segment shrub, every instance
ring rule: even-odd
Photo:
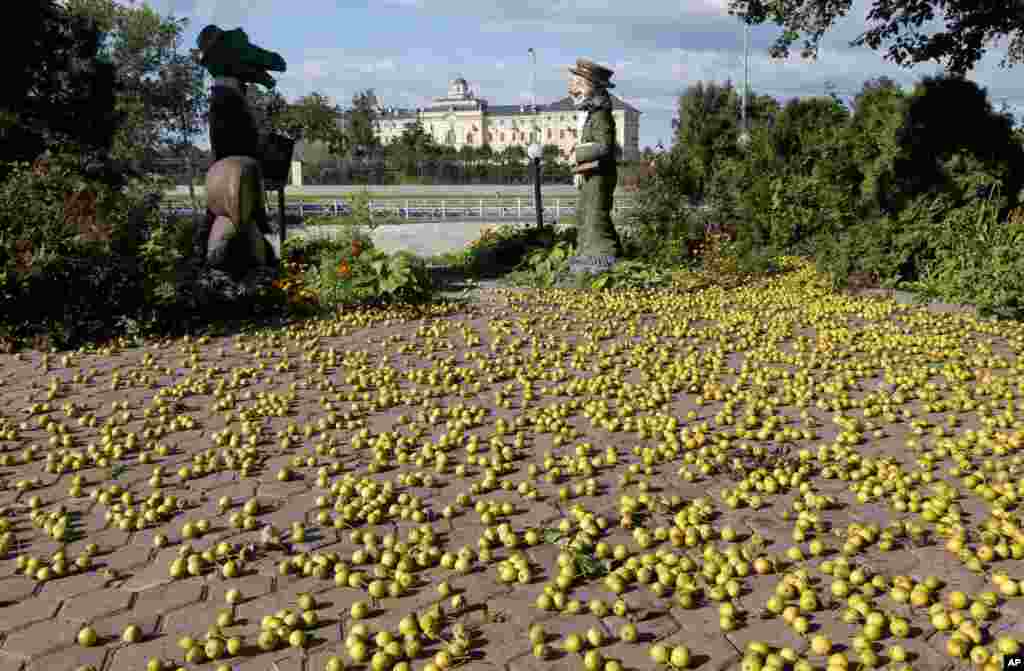
[[[12,163],[12,172],[6,181],[0,184],[0,247],[4,247],[8,261],[23,260],[17,275],[20,279],[32,270],[61,255],[72,246],[75,233],[64,225],[64,197],[81,187],[82,181],[76,177],[71,166],[54,160],[50,164],[45,175],[33,170],[27,162]],[[4,270],[16,270],[12,267]]]
[[[137,216],[161,184],[144,180],[131,183],[127,189],[118,189],[81,176],[77,156],[56,153],[34,169],[26,163],[14,164],[10,176],[0,187],[0,300],[0,312],[8,323],[22,324],[27,328],[56,329],[51,340],[63,343],[88,339],[93,334],[108,330],[119,315],[134,314],[147,299],[147,288],[153,273],[138,256],[139,244],[146,232],[158,224],[158,213],[148,210],[144,218]],[[65,220],[65,198],[70,194],[88,191],[95,194],[96,226],[87,231],[78,229],[78,224]]]
[[[30,275],[7,315],[17,320],[13,334],[21,336],[42,332],[47,334],[58,349],[71,349],[111,334],[122,317],[138,315],[144,304],[142,273],[135,259],[97,250],[78,249],[61,257],[47,260],[36,272]]]
[[[902,283],[903,288],[916,291],[927,298],[976,305],[981,314],[1019,319],[1024,316],[1024,265],[1019,252],[1024,240],[1024,208],[1013,209],[1002,223],[997,220],[998,204],[973,202],[947,213],[938,234],[933,258],[922,264],[919,279]]]
[[[322,249],[316,262],[304,272],[304,283],[317,294],[317,301],[321,310],[329,312],[341,307],[367,303],[380,304],[394,301],[417,302],[424,300],[431,292],[430,278],[423,261],[404,251],[389,255],[372,247],[367,249],[347,247],[337,243]]]
[[[636,207],[630,209],[623,217],[623,224],[630,231],[623,235],[623,247],[627,257],[661,265],[674,265],[687,257],[685,241],[699,241],[703,236],[705,223],[701,214],[693,210],[695,203],[690,196],[696,190],[696,178],[681,152],[675,149],[656,157],[654,172],[640,177],[638,185],[639,193],[635,199]]]

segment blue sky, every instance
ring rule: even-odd
[[[279,52],[287,62],[288,72],[275,75],[278,90],[289,100],[317,91],[346,108],[356,92],[372,87],[383,105],[420,108],[446,93],[450,80],[461,75],[477,94],[492,105],[530,103],[532,62],[527,49],[536,49],[536,95],[539,103],[548,103],[567,96],[567,67],[583,56],[614,69],[615,94],[640,110],[640,148],[670,143],[678,94],[696,81],[743,81],[743,35],[740,20],[727,14],[727,0],[641,0],[627,3],[594,0],[315,0],[148,0],[147,4],[161,15],[189,19],[181,49],[193,48],[198,32],[210,22],[226,29],[243,27],[255,44]],[[749,73],[752,90],[780,100],[823,94],[828,80],[844,100],[851,98],[868,78],[887,75],[908,89],[923,76],[942,72],[936,63],[905,69],[882,60],[883,50],[847,46],[865,29],[870,0],[855,0],[850,12],[825,35],[817,62],[800,58],[800,40],[787,60],[770,59],[768,49],[781,30],[772,24],[750,29]],[[1023,66],[1002,69],[997,65],[1007,52],[1005,37],[989,50],[969,77],[986,88],[996,110],[1004,99],[1018,120],[1024,112]]]

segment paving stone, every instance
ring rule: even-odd
[[[97,618],[89,622],[89,626],[93,627],[101,638],[107,638],[120,641],[125,629],[132,624],[139,627],[143,635],[142,642],[151,640],[157,636],[161,617],[155,615],[146,617],[140,617],[132,611],[126,611]]]
[[[242,660],[234,667],[234,671],[303,671],[303,653],[290,649],[282,651],[276,651],[272,653],[264,653],[254,657]]]
[[[299,478],[286,482],[261,480],[259,484],[257,494],[261,499],[265,498],[274,501],[284,501],[295,495],[304,493],[313,485],[312,481],[307,481]],[[276,479],[276,469],[272,474]]]
[[[116,588],[105,588],[86,594],[73,597],[65,603],[61,612],[61,617],[68,620],[83,623],[93,619],[109,615],[128,608],[134,595]]]
[[[172,546],[160,549],[146,566],[135,571],[121,586],[123,590],[140,592],[171,583],[174,579],[169,575],[169,567],[173,560],[179,557],[179,546]]]
[[[111,657],[105,671],[138,671],[146,668],[148,661],[152,658],[181,661],[183,656],[174,639],[168,636],[159,636],[159,637],[133,645],[127,645],[121,646],[111,651]]]
[[[602,618],[602,622],[613,638],[617,638],[618,633],[623,626],[632,621],[636,626],[638,637],[638,643],[652,644],[680,631],[681,625],[670,615],[659,615],[651,613],[651,616],[631,619],[624,617],[610,616]]]
[[[208,603],[195,604],[188,608],[175,611],[166,615],[163,620],[162,632],[175,637],[189,633],[197,635],[207,631],[211,626],[215,625],[219,613],[223,610],[231,610],[224,602]]]
[[[46,598],[29,598],[0,609],[0,632],[9,632],[52,617],[56,614],[62,603],[61,599],[52,597]]]
[[[16,575],[0,579],[0,605],[5,606],[9,606],[15,604],[24,600],[31,596],[38,586],[38,582],[24,575]]]
[[[35,622],[8,634],[3,645],[3,651],[9,654],[19,656],[27,660],[36,658],[65,646],[76,644],[76,639],[79,628],[73,623],[58,619]]]
[[[56,598],[67,599],[103,589],[109,580],[94,568],[87,572],[51,580],[44,583],[39,595]]]
[[[103,563],[105,567],[115,571],[119,574],[130,571],[138,567],[148,564],[150,560],[151,544],[149,545],[138,543],[133,539],[132,545],[119,550],[103,558]]]
[[[756,617],[749,617],[745,625],[730,632],[725,635],[729,642],[739,651],[746,650],[748,644],[752,641],[769,641],[776,647],[790,647],[798,653],[802,653],[809,647],[809,641],[801,637],[788,625],[781,618],[774,618],[770,620],[763,620]],[[688,622],[676,613],[676,617],[685,632],[692,631]],[[716,621],[714,630],[709,628],[704,631],[714,631],[719,629]]]
[[[731,671],[739,667],[742,656],[732,644],[725,637],[718,634],[704,633],[691,633],[684,629],[658,642],[670,648],[679,645],[684,645],[688,647],[691,653],[691,663],[690,668],[700,669],[704,671]],[[648,660],[649,666],[640,668],[652,668],[653,664]]]
[[[294,600],[278,593],[273,593],[247,600],[236,606],[236,619],[253,622],[258,625],[263,616],[272,614],[282,609],[289,608],[294,609]]]
[[[21,671],[25,664],[25,660],[19,656],[11,655],[0,650],[0,671]]]
[[[201,578],[190,578],[176,581],[172,584],[158,586],[138,592],[133,611],[143,617],[151,615],[165,615],[174,611],[196,603],[200,601],[205,591],[205,581]]]
[[[240,577],[230,581],[214,581],[209,584],[208,595],[208,601],[215,604],[226,604],[225,595],[231,589],[238,589],[243,597],[241,603],[269,594],[272,590],[274,582],[273,578],[254,574]]]
[[[110,652],[110,648],[102,647],[83,648],[77,645],[72,645],[39,657],[30,661],[26,667],[26,671],[74,671],[85,666],[91,666],[96,669],[101,669],[107,656]]]
[[[154,637],[134,646],[124,646],[116,639],[87,654],[110,651],[105,670],[139,671],[151,655],[181,660],[174,638],[178,632],[204,628],[217,611],[224,607],[223,594],[230,586],[238,585],[250,599],[237,610],[247,617],[229,631],[253,638],[258,631],[260,617],[285,607],[295,607],[295,595],[303,590],[316,593],[322,619],[304,671],[318,671],[329,651],[340,650],[346,611],[353,601],[366,599],[365,591],[334,587],[333,581],[293,575],[278,578],[276,564],[285,554],[277,550],[248,564],[256,572],[229,583],[213,575],[171,583],[166,567],[180,549],[176,544],[148,560],[154,534],[164,531],[176,542],[184,520],[207,516],[217,529],[192,544],[197,549],[209,547],[224,538],[235,544],[258,538],[258,532],[244,532],[226,527],[228,518],[242,502],[259,493],[265,503],[280,507],[267,509],[259,516],[260,524],[275,522],[286,535],[292,521],[306,519],[308,541],[295,546],[296,551],[334,550],[347,557],[355,547],[345,532],[338,537],[328,528],[322,534],[313,520],[315,498],[324,491],[314,487],[317,466],[294,468],[299,478],[286,484],[274,481],[275,470],[292,459],[290,454],[272,457],[264,466],[263,471],[241,483],[232,472],[220,472],[179,484],[175,471],[212,443],[203,433],[223,428],[226,420],[219,414],[207,418],[203,409],[213,401],[212,394],[197,394],[185,403],[203,424],[202,429],[166,435],[162,442],[180,444],[181,450],[157,461],[168,471],[162,490],[202,504],[177,514],[171,522],[130,534],[114,529],[104,529],[103,506],[91,506],[88,500],[69,500],[66,495],[68,474],[58,479],[42,471],[42,459],[16,469],[23,478],[39,473],[47,484],[47,488],[25,493],[42,495],[48,506],[60,501],[76,509],[82,508],[87,538],[70,544],[68,550],[73,557],[89,542],[97,542],[110,553],[97,558],[98,569],[104,566],[129,573],[129,580],[72,597],[61,611],[61,579],[47,585],[46,600],[34,595],[35,581],[22,577],[22,583],[2,580],[13,576],[13,559],[0,560],[0,598],[9,600],[0,605],[0,625],[15,621],[26,628],[52,620],[53,629],[68,629],[63,635],[74,635],[76,620],[67,620],[68,614],[83,618],[94,608],[104,611],[112,606],[103,599],[113,589],[129,600],[134,592],[139,592],[140,607],[92,620],[101,635],[117,639],[125,626],[133,620]],[[437,567],[416,573],[421,583],[406,599],[382,599],[381,608],[366,620],[371,629],[395,629],[400,618],[409,611],[420,611],[437,599],[435,585],[447,579],[464,595],[470,606],[460,615],[467,624],[478,627],[485,654],[459,667],[463,671],[493,671],[509,661],[510,668],[535,669],[580,668],[579,657],[559,654],[552,660],[533,660],[525,634],[531,622],[542,622],[561,635],[571,630],[585,631],[588,626],[600,626],[613,635],[625,620],[611,616],[595,620],[587,612],[575,617],[537,611],[532,602],[557,571],[558,545],[548,544],[533,548],[521,548],[535,564],[536,581],[529,585],[503,586],[494,581],[494,565],[480,566],[469,575],[458,576]],[[459,317],[388,325],[387,335],[403,334],[412,343],[421,338],[416,332],[432,327],[440,333],[435,344],[418,343],[405,354],[389,352],[375,326],[360,327],[358,333],[321,333],[316,336],[316,348],[334,347],[343,354],[328,374],[336,383],[343,374],[351,374],[353,365],[367,363],[376,369],[375,374],[429,367],[450,357],[457,374],[477,368],[477,360],[467,358],[458,325],[470,324],[484,336],[491,334],[491,319],[502,319],[510,337],[526,341],[533,337],[525,328],[539,328],[545,336],[556,337],[574,345],[584,345],[582,333],[597,333],[598,328],[618,328],[615,312],[623,310],[621,305],[610,311],[594,310],[584,318],[545,308],[544,316],[531,322],[516,319],[512,300],[488,313],[468,313]],[[646,652],[653,641],[684,642],[692,648],[697,669],[736,668],[738,661],[737,648],[755,636],[774,644],[791,642],[789,629],[778,620],[753,621],[780,576],[748,577],[738,605],[748,614],[747,624],[727,638],[719,633],[715,604],[686,612],[671,608],[671,598],[656,597],[646,586],[633,585],[622,596],[639,622],[641,645],[628,645],[612,640],[603,650],[607,657],[619,659],[632,671],[653,668]],[[528,527],[549,527],[568,514],[569,506],[577,503],[606,516],[612,525],[603,541],[637,548],[630,531],[617,527],[616,497],[619,491],[616,477],[625,463],[618,468],[599,472],[595,476],[600,485],[599,495],[577,497],[557,508],[557,486],[537,480],[543,499],[528,503],[512,491],[499,490],[476,496],[475,500],[512,501],[517,504],[516,513],[509,521],[518,532]],[[951,585],[973,594],[993,587],[965,573],[957,560],[939,547],[916,549],[904,547],[885,555],[870,547],[858,555],[855,561],[890,574],[904,573],[920,579],[922,573],[934,573],[950,581]],[[717,526],[728,523],[743,531],[751,528],[778,538],[768,551],[781,553],[789,544],[792,521],[784,521],[779,514],[791,505],[789,494],[771,497],[761,510],[724,511],[712,521]],[[480,465],[470,466],[466,478],[457,478],[450,472],[436,478],[438,488],[398,487],[399,491],[421,498],[426,510],[433,515],[468,488],[469,481],[479,479],[485,469]],[[688,501],[715,492],[724,479],[713,478],[691,483],[680,482],[673,463],[654,466],[655,474],[648,478],[653,494],[677,494]],[[300,395],[323,393],[304,380],[312,371],[284,374],[264,370],[245,382],[237,393],[243,399],[241,406],[252,402],[244,396],[259,389],[279,393],[294,380]],[[465,546],[476,548],[482,528],[477,514],[470,508],[457,517],[451,526],[436,521],[441,542],[447,550]],[[913,452],[900,447],[901,442],[910,436],[906,423],[887,428],[888,438],[857,446],[857,451],[870,457],[891,456],[908,469],[916,469]],[[692,335],[673,336],[673,340],[663,340],[673,325],[657,315],[649,315],[642,334],[617,333],[613,340],[647,345],[654,337],[670,356],[687,357],[679,343]],[[851,522],[877,521],[884,524],[895,516],[882,500],[863,506],[851,505],[835,510],[823,511],[821,518],[840,530]],[[132,401],[136,416],[141,402],[149,402],[155,390],[128,385],[107,395],[102,383],[81,390],[98,408],[97,413],[101,421],[111,415],[110,400],[124,397]],[[944,636],[927,637],[926,631],[906,644],[919,652],[919,658],[911,661],[916,669],[940,669],[953,668],[941,652]],[[27,544],[19,549],[39,556],[53,553],[60,545],[42,535],[19,509],[14,512],[15,534]],[[759,371],[796,369],[793,365],[768,360],[772,357],[743,345],[742,350],[729,352],[722,359],[726,366],[747,367]],[[256,653],[231,662],[232,666],[272,671],[272,662],[279,659],[279,669],[297,668],[303,653],[286,649],[272,653]],[[857,629],[840,621],[838,612],[819,611],[813,614],[811,634],[824,630],[838,641],[837,647],[849,642]],[[290,423],[315,423],[323,413],[309,405],[284,417],[267,417],[262,421],[268,439]],[[1015,601],[1000,605],[1001,614],[990,623],[989,635],[1018,631],[1024,612]],[[594,428],[581,412],[576,411],[564,421],[580,430],[581,438],[601,447],[610,439],[621,440],[623,435],[614,436],[600,428]],[[400,412],[415,415],[418,408],[410,407],[370,412],[362,423],[375,435],[395,429],[395,415]],[[638,385],[650,382],[623,352],[607,357],[626,368],[622,375],[606,373],[610,392],[624,379]],[[183,377],[196,372],[182,364],[180,348],[153,349],[161,364],[176,371],[173,378],[160,375],[163,382],[180,382]],[[132,484],[135,492],[147,492],[152,465],[131,464],[118,479],[121,484]],[[696,320],[687,326],[700,334],[709,334],[713,345],[724,327],[731,338],[741,328],[732,322]],[[525,451],[532,458],[549,450],[559,454],[571,452],[572,446],[555,448],[550,435],[527,436]],[[673,392],[671,401],[659,410],[674,416],[683,416],[692,406],[692,390]],[[106,369],[136,365],[142,352],[113,354],[90,359]],[[596,597],[610,602],[613,598],[597,580],[577,586],[571,596],[585,602]],[[970,493],[960,501],[966,519],[974,524],[988,516],[987,507]],[[61,667],[79,647],[70,644],[33,663],[33,668]],[[496,416],[513,420],[524,408],[517,399],[511,409],[498,409],[486,418],[483,426],[470,431],[486,438]],[[816,488],[849,504],[851,499],[847,481],[815,481]],[[371,384],[398,390],[412,400],[412,392],[428,388],[396,377],[392,382],[376,379]],[[834,306],[840,323],[848,323],[856,340],[875,327],[844,314],[848,309]],[[811,405],[811,414],[825,422],[815,443],[826,443],[837,434],[830,422],[832,411],[819,411]],[[367,454],[343,454],[338,460],[347,471],[362,476]],[[236,369],[253,364],[252,357],[231,347],[232,355],[217,363]],[[404,536],[414,525],[406,521],[389,521],[372,529],[378,536],[392,529]],[[584,379],[596,377],[591,361],[566,366],[572,376]],[[395,481],[396,474],[424,468],[407,463],[394,470],[369,476],[374,481]],[[701,421],[711,421],[724,404],[716,401],[696,409]],[[630,447],[645,443],[630,434],[619,451],[622,462],[633,462]],[[447,431],[442,416],[425,437],[413,439],[415,444],[424,439],[436,440]],[[236,506],[221,516],[215,499],[230,492]],[[85,469],[87,482],[96,483],[109,477],[108,469]],[[446,407],[462,402],[462,398],[445,392],[434,399]],[[270,364],[281,358],[281,350],[259,343],[256,347],[274,351],[274,356],[259,361],[256,366]],[[1001,561],[996,568],[1004,568],[1012,575],[1021,575],[1024,565]],[[876,601],[888,612],[904,612],[883,594]],[[672,525],[671,515],[655,512],[647,523]],[[761,340],[788,346],[787,353],[795,351],[791,340],[760,335]],[[919,401],[904,406],[940,422],[942,413],[924,413]],[[43,443],[48,435],[42,430],[27,432],[26,440]],[[751,308],[733,296],[727,308],[748,313]],[[309,348],[293,347],[290,359],[304,362]],[[722,371],[716,382],[727,385],[739,380],[737,375]],[[0,645],[0,671],[5,669],[3,658],[21,660],[3,652],[7,645]],[[796,307],[773,319],[782,321],[803,310]],[[354,431],[346,429],[333,432],[344,443]],[[126,427],[133,431],[142,430],[143,422],[137,417]],[[510,554],[505,548],[496,548],[493,555],[498,561]],[[913,613],[913,626],[920,626],[926,616],[921,612]],[[866,398],[867,391],[851,390],[851,399]],[[854,356],[865,356],[877,361],[880,357],[861,349]],[[476,351],[486,356],[491,353],[485,340]],[[94,438],[95,430],[79,433],[85,442]],[[814,343],[820,329],[806,329],[806,333]],[[521,471],[505,478],[516,483],[524,476]],[[828,590],[828,579],[815,584],[816,590]],[[1005,356],[1017,359],[1017,354],[1004,344]],[[339,400],[338,413],[344,414],[350,407]],[[907,328],[921,329],[923,325],[905,320]],[[610,412],[616,412],[621,403],[613,397]],[[870,389],[876,380],[861,381],[863,389]],[[815,375],[829,377],[835,372],[821,369]],[[14,496],[6,500],[23,502],[28,496]],[[967,423],[960,429],[980,427],[979,422]],[[24,646],[28,644],[15,636],[12,644]],[[1,469],[0,476],[7,477],[14,469]],[[199,602],[204,586],[209,591],[205,599]],[[233,345],[231,336],[217,341]],[[38,398],[44,390],[41,385],[34,390]],[[493,619],[484,618],[484,604]],[[570,398],[564,392],[556,399],[562,401]],[[554,386],[542,380],[539,388]],[[890,637],[882,642],[886,646],[894,642]],[[516,462],[517,469],[525,466],[525,462]],[[24,592],[18,599],[8,596]],[[787,408],[786,416],[796,415]],[[413,667],[422,666],[424,658]],[[565,334],[574,328],[578,333]],[[542,405],[554,399],[543,399]]]

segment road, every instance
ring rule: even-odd
[[[370,233],[375,247],[389,254],[403,250],[424,258],[440,254],[462,251],[472,242],[478,239],[485,229],[508,225],[527,227],[534,224],[524,221],[505,220],[507,221],[451,221],[379,226]],[[321,226],[289,226],[285,233],[288,238],[299,235],[313,237],[329,236],[333,233],[341,231],[344,227],[336,225],[323,225]],[[266,236],[278,254],[280,254],[279,241],[277,233]]]

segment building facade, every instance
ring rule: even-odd
[[[377,105],[376,135],[382,146],[395,141],[407,128],[418,120],[426,132],[439,144],[460,149],[465,146],[480,147],[487,143],[496,153],[516,144],[525,148],[535,141],[542,145],[553,144],[560,148],[563,160],[567,160],[571,149],[578,141],[578,113],[569,96],[548,105],[492,105],[474,95],[466,81],[460,77],[451,81],[447,96],[436,98],[427,108],[401,109]],[[616,123],[617,140],[622,149],[621,160],[627,161],[639,159],[639,111],[609,92],[612,102],[612,113]],[[295,162],[301,164],[304,149],[301,142],[296,145]],[[293,183],[297,181],[295,172],[302,169],[293,165]],[[338,124],[344,129],[344,117]]]
[[[500,105],[490,106],[486,100],[476,98],[464,78],[457,78],[451,82],[447,96],[436,98],[426,109],[406,110],[384,107],[378,109],[378,136],[382,144],[387,144],[402,135],[406,127],[418,120],[438,144],[452,146],[458,149],[464,146],[482,147],[486,142],[497,152],[514,145],[527,146],[534,142],[558,145],[565,159],[577,140],[577,112],[568,96],[556,102],[544,105]],[[634,160],[639,157],[639,111],[612,94],[612,112],[616,122],[617,140],[623,149],[622,160]]]

